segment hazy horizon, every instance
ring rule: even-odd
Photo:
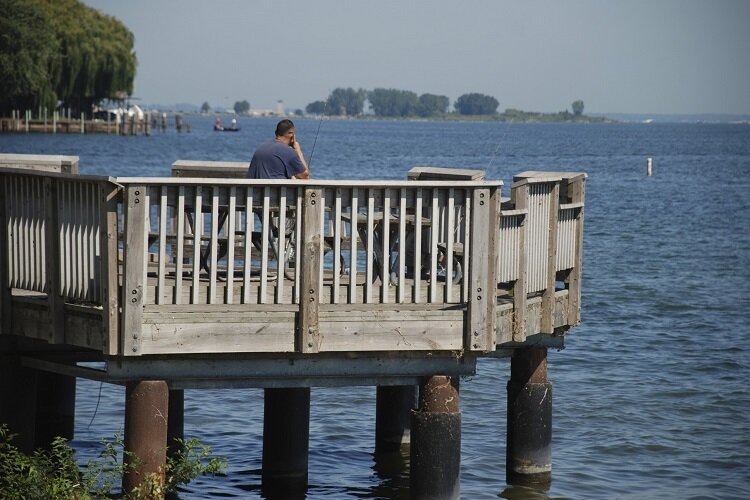
[[[750,29],[750,3],[742,0],[671,0],[612,2],[590,0],[515,2],[485,0],[467,3],[411,1],[407,3],[388,0],[377,4],[323,0],[315,2],[288,1],[283,4],[229,0],[214,4],[200,1],[82,0],[86,4],[121,20],[134,33],[138,67],[133,95],[148,104],[207,103],[214,107],[231,108],[236,101],[247,100],[254,109],[275,109],[277,100],[282,100],[286,109],[304,108],[309,102],[325,99],[334,87],[391,88],[449,96],[452,104],[461,94],[475,92],[491,95],[500,102],[499,111],[509,108],[540,112],[555,112],[569,109],[573,100],[584,100],[586,114],[750,114]]]

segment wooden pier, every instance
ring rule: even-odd
[[[474,375],[478,357],[512,357],[508,429],[509,443],[508,478],[548,479],[550,470],[549,436],[533,425],[530,435],[543,438],[534,446],[512,445],[530,424],[522,415],[537,393],[517,388],[546,386],[546,349],[564,347],[564,333],[580,322],[583,213],[586,174],[574,172],[524,172],[515,176],[506,198],[502,181],[484,180],[481,172],[456,169],[415,169],[405,181],[260,181],[243,179],[246,165],[220,162],[176,162],[172,178],[89,177],[40,164],[41,159],[14,155],[14,163],[0,166],[0,353],[5,361],[0,372],[0,417],[28,432],[39,417],[33,404],[12,404],[19,373],[50,373],[63,378],[80,377],[127,385],[129,422],[147,422],[126,427],[133,449],[144,450],[138,429],[154,425],[137,401],[142,391],[180,418],[182,409],[163,400],[185,388],[266,387],[266,419],[271,412],[277,420],[264,433],[264,483],[270,487],[291,471],[275,472],[274,464],[295,462],[298,484],[307,483],[307,434],[268,403],[309,405],[310,386],[374,385],[396,391],[391,411],[387,397],[378,398],[378,414],[408,427],[408,411],[412,412],[412,449],[420,452],[412,461],[412,492],[415,498],[458,497],[457,468],[439,471],[448,483],[434,482],[445,435],[439,429],[456,427],[459,376]],[[285,451],[272,443],[277,432],[296,433],[299,443]],[[149,381],[163,382],[170,391],[143,389]],[[420,386],[419,408],[408,402],[414,386]],[[551,425],[551,404],[537,420]],[[456,400],[456,404],[440,406],[441,398]],[[42,444],[30,434],[28,445]],[[446,449],[460,447],[460,437]],[[126,478],[126,484],[137,484],[138,478]]]

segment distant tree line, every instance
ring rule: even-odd
[[[384,117],[431,117],[444,116],[449,113],[450,99],[446,96],[426,93],[419,95],[411,91],[394,89],[376,88],[370,91],[350,88],[335,88],[325,101],[321,100],[309,103],[304,110],[309,114],[323,114],[331,116],[356,116],[364,114],[365,102],[369,103],[370,109],[374,115]],[[454,104],[455,114],[467,116],[499,116],[497,110],[499,103],[495,97],[478,93],[467,93],[458,97]],[[584,101],[578,100],[572,103],[573,114],[567,111],[551,115],[555,119],[564,119],[568,116],[582,116]],[[531,113],[508,109],[502,117],[532,119],[543,115],[538,113]]]
[[[7,114],[14,109],[25,109],[69,107],[75,112],[91,110],[93,105],[107,99],[124,99],[132,93],[137,61],[134,51],[134,36],[119,20],[84,5],[79,0],[0,0],[0,104],[0,113]]]

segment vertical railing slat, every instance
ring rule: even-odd
[[[201,260],[201,244],[203,228],[202,199],[202,191],[200,186],[196,186],[194,194],[194,213],[195,215],[193,223],[193,253],[191,285],[191,304],[197,304],[200,302],[200,284]]]
[[[398,274],[397,283],[398,287],[397,302],[404,303],[405,297],[405,287],[406,249],[406,236],[407,214],[406,202],[407,200],[407,190],[401,187],[399,198],[399,233],[398,263]],[[421,215],[415,214],[415,221]]]
[[[357,262],[358,218],[358,195],[359,190],[356,187],[352,189],[350,211],[351,209],[350,240],[350,262],[349,285],[349,304],[357,303]]]
[[[335,195],[333,221],[333,303],[337,305],[340,301],[340,296],[341,274],[343,270],[341,268],[341,207],[341,188],[335,188]]]
[[[245,187],[245,200],[244,219],[245,225],[244,229],[245,233],[245,244],[243,260],[243,275],[242,298],[242,303],[246,304],[250,302],[250,283],[252,267],[252,249],[253,245],[252,241],[254,225],[253,198],[253,189],[250,185]]]
[[[227,240],[227,265],[226,276],[225,299],[225,304],[232,304],[234,300],[234,278],[235,256],[236,213],[236,187],[232,186],[229,191],[227,222],[226,234]]]
[[[375,189],[368,189],[368,193],[366,226],[366,267],[365,292],[364,303],[372,303],[372,286],[374,279],[374,254],[375,250],[374,235],[374,225],[375,207],[374,205]],[[358,224],[358,213],[356,217],[354,224]]]
[[[183,286],[184,260],[185,234],[185,186],[179,186],[177,194],[177,205],[175,217],[176,229],[175,285],[173,302],[176,304],[182,304]]]
[[[209,266],[208,303],[212,304],[216,303],[217,291],[217,277],[218,255],[219,207],[219,186],[214,186],[212,189],[211,218],[211,224],[210,239],[208,249],[210,259],[207,263]]]

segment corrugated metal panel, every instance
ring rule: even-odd
[[[532,293],[546,289],[548,265],[549,218],[553,183],[536,183],[530,185],[526,240],[527,245],[527,292]]]
[[[500,221],[499,246],[498,261],[497,269],[498,275],[498,282],[504,283],[518,279],[518,264],[520,256],[520,239],[521,227],[525,214],[514,214],[516,215],[501,216]]]
[[[557,271],[568,269],[575,267],[575,254],[576,230],[577,220],[576,216],[577,208],[568,208],[559,210],[557,244],[556,267]]]
[[[64,266],[61,270],[61,286],[63,297],[70,299],[92,302],[100,302],[101,256],[99,244],[100,219],[98,193],[98,187],[95,183],[77,181],[65,181],[58,183],[58,215],[60,227],[60,244],[61,262]]]
[[[8,276],[9,286],[39,292],[45,292],[46,274],[43,255],[44,255],[45,201],[43,179],[33,177],[20,176],[16,177],[6,177],[3,188],[8,220],[8,262],[9,272]]]

